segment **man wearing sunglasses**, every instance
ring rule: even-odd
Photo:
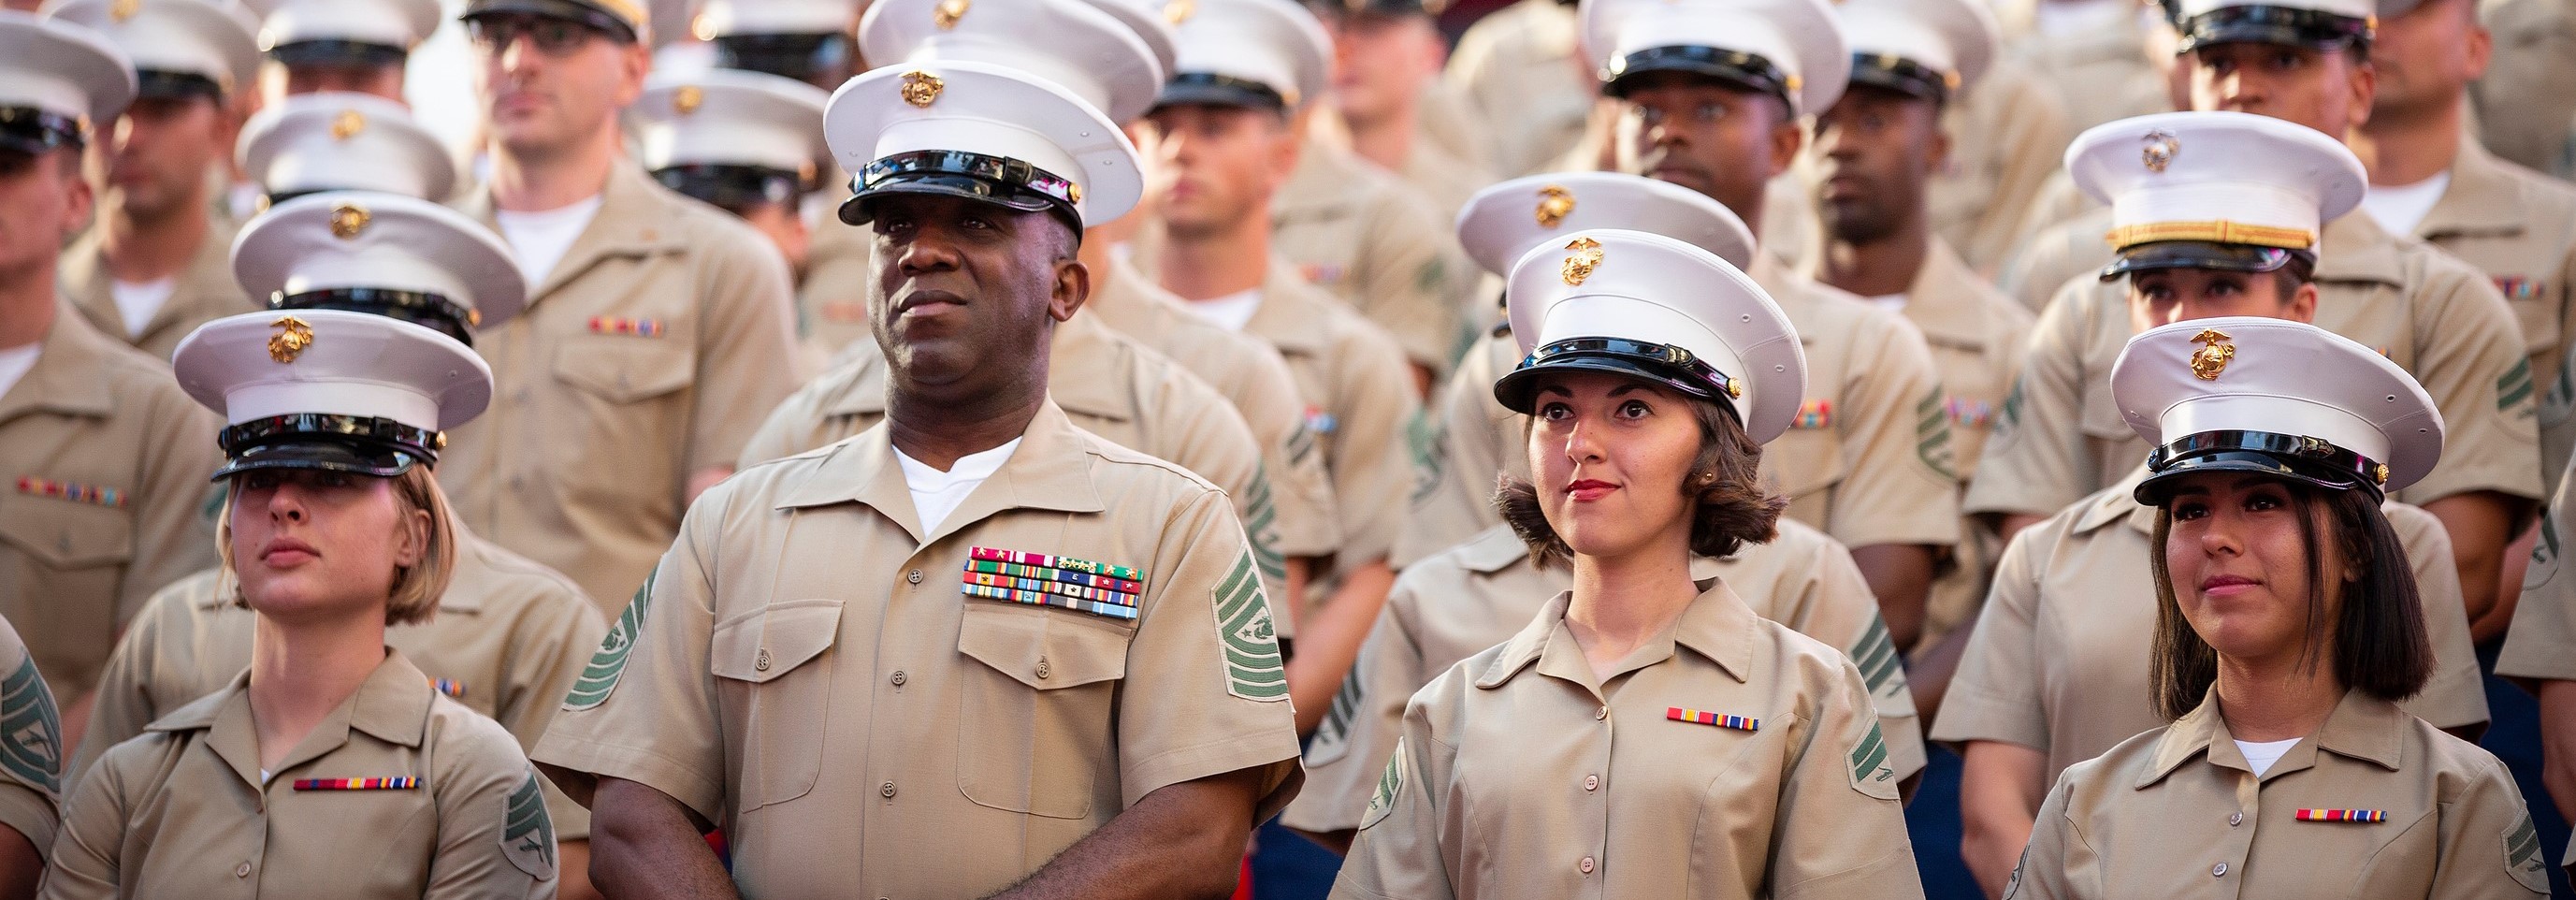
[[[763,237],[735,218],[664,189],[622,155],[618,116],[640,96],[648,63],[646,9],[634,0],[471,0],[463,16],[472,41],[490,172],[457,206],[500,232],[532,287],[525,314],[476,338],[495,375],[495,409],[454,434],[443,468],[458,512],[475,531],[569,575],[596,599],[612,600],[633,594],[672,539],[688,499],[724,477],[761,416],[795,386],[786,266]]]

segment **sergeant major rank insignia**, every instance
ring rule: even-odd
[[[1243,699],[1267,702],[1288,700],[1288,687],[1283,660],[1277,645],[1272,616],[1263,594],[1250,552],[1244,552],[1212,592],[1214,613],[1225,659],[1229,693]]]
[[[562,708],[567,711],[580,711],[596,707],[605,701],[616,686],[649,607],[655,577],[650,575],[602,641],[600,646],[568,692]]]
[[[0,684],[0,766],[26,784],[34,785],[47,795],[58,793],[62,762],[61,725],[52,698],[32,659],[22,652],[18,666]]]

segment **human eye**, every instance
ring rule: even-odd
[[[1549,402],[1541,405],[1537,412],[1538,417],[1543,421],[1552,422],[1560,422],[1571,418],[1572,414],[1570,407],[1560,402]]]
[[[2172,518],[2177,521],[2195,521],[2206,517],[2208,513],[2208,507],[2205,502],[2198,500],[2183,500],[2172,504]]]
[[[1630,399],[1620,404],[1617,411],[1620,418],[1632,420],[1643,418],[1652,412],[1652,408],[1642,400]]]

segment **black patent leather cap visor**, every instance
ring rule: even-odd
[[[379,477],[396,477],[424,460],[414,454],[385,445],[370,445],[326,439],[309,439],[266,444],[243,449],[214,474],[215,481],[243,472],[264,469],[327,470]]]
[[[2375,499],[2384,499],[2384,491],[2374,473],[2378,464],[2359,455],[2310,438],[2261,432],[2221,431],[2193,435],[2168,444],[2149,454],[2150,475],[2133,491],[2133,498],[2142,504],[2162,506],[2186,476],[2217,472],[2253,474],[2295,481],[2330,490],[2365,490]]]
[[[1498,402],[1517,413],[1533,414],[1537,389],[1549,376],[1571,372],[1596,372],[1624,376],[1675,390],[1689,396],[1714,402],[1741,420],[1734,401],[1721,387],[1728,378],[1705,363],[1664,345],[1613,339],[1580,338],[1553,343],[1531,353],[1518,367],[1497,379],[1493,392]]]
[[[2158,241],[2130,247],[2121,251],[2117,259],[2098,273],[2101,281],[2110,281],[2134,272],[2171,269],[2194,269],[2252,273],[2274,272],[2286,266],[2296,253],[2307,252],[2251,245],[2200,241]]]

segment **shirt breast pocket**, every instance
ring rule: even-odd
[[[834,658],[827,653],[837,638],[842,602],[816,599],[774,603],[716,624],[711,637],[710,671],[716,678],[727,733],[740,735],[739,750],[742,763],[734,793],[741,811],[797,799],[814,789],[821,761],[829,752],[826,741]]]
[[[961,620],[959,652],[975,662],[961,666],[965,716],[961,717],[957,749],[959,789],[972,803],[1041,817],[1078,820],[1093,817],[1099,775],[1117,771],[1113,716],[1132,633],[1124,624],[1078,612],[967,599]]]
[[[1792,514],[1806,522],[1823,522],[1828,511],[1826,500],[1827,491],[1846,476],[1846,465],[1838,431],[1829,417],[1832,413],[1819,414],[1812,408],[1764,449],[1762,471],[1792,503]]]
[[[24,635],[53,637],[30,640],[30,651],[48,668],[72,663],[82,671],[92,671],[105,660],[114,643],[118,614],[116,597],[134,548],[130,517],[121,509],[50,498],[14,496],[0,500],[0,608]],[[82,686],[56,683],[56,690],[76,690]]]

